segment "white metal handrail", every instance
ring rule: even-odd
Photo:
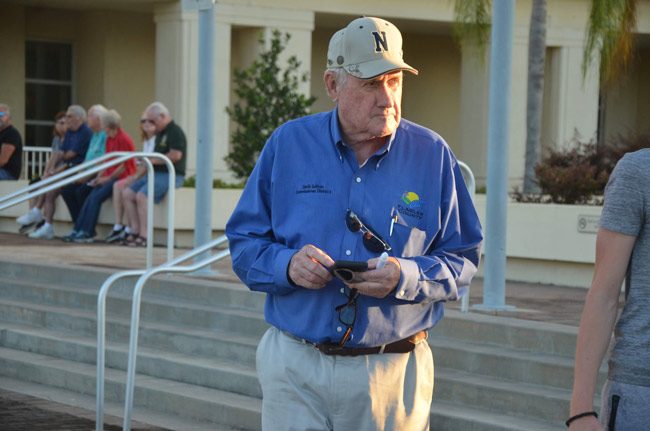
[[[468,165],[459,160],[457,161],[462,173],[464,181],[470,194],[472,201],[474,201],[476,192],[476,188],[475,177],[472,171]],[[466,294],[462,297],[461,302],[461,312],[468,313],[469,305],[470,286],[468,285]]]
[[[167,167],[169,174],[169,188],[167,196],[167,262],[173,258],[174,228],[175,170],[171,161],[164,155],[160,153],[128,152],[110,152],[100,157],[65,170],[60,173],[44,179],[27,187],[4,196],[0,197],[0,211],[73,182],[99,172],[109,167],[120,164],[132,158],[143,158],[147,167],[148,182],[147,187],[147,245],[146,249],[147,268],[151,268],[153,264],[153,199],[154,195],[153,182],[153,166],[149,158],[155,158],[163,160]]]
[[[227,237],[223,235],[204,245],[188,252],[171,261],[149,270],[132,270],[120,272],[112,275],[104,282],[99,291],[97,307],[97,363],[96,406],[96,431],[103,431],[104,406],[105,354],[106,301],[109,290],[116,281],[122,278],[134,276],[141,276],[136,285],[133,295],[133,302],[129,354],[127,374],[127,395],[125,402],[124,430],[129,430],[133,399],[133,388],[135,376],[135,362],[136,358],[141,292],[145,283],[151,276],[164,272],[192,272],[226,257],[230,254],[228,249],[198,262],[191,266],[178,267],[179,264],[206,252],[227,242]]]

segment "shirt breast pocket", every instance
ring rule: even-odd
[[[395,254],[400,257],[412,257],[422,255],[426,252],[426,232],[416,227],[412,227],[405,224],[396,223],[393,228],[392,240],[390,242],[395,249]]]

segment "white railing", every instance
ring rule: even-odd
[[[153,166],[149,158],[157,158],[163,160],[167,166],[169,173],[169,188],[167,196],[167,261],[171,261],[173,257],[174,233],[175,170],[173,164],[167,157],[160,153],[126,152],[112,152],[87,162],[67,169],[60,173],[44,179],[27,187],[4,196],[0,197],[0,211],[35,197],[39,196],[73,182],[99,172],[109,167],[120,164],[130,159],[138,157],[143,159],[147,168],[148,181],[147,188],[147,268],[151,268],[153,264],[153,198],[154,194],[153,183]]]
[[[202,246],[188,252],[155,268],[146,270],[132,270],[120,272],[112,275],[104,282],[99,291],[97,307],[97,373],[96,396],[96,431],[102,431],[104,415],[105,355],[106,321],[106,299],[110,288],[119,279],[127,277],[140,276],[133,292],[132,313],[130,328],[130,335],[125,402],[125,409],[123,430],[130,431],[134,389],[141,297],[142,291],[147,280],[154,275],[164,273],[188,273],[196,271],[230,255],[229,249],[223,250],[192,265],[180,267],[179,264],[209,251],[227,242],[225,234]]]
[[[51,147],[39,147],[25,146],[22,150],[22,167],[21,174],[19,179],[24,180],[28,180],[38,176],[42,176],[46,165],[52,153]]]
[[[476,188],[475,177],[472,171],[468,165],[462,161],[458,160],[458,164],[461,170],[465,184],[470,194],[472,201],[474,201],[476,192]],[[461,302],[461,312],[468,312],[469,306],[470,286],[468,286],[466,294],[462,297]]]

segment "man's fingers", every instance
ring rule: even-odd
[[[292,258],[289,267],[289,275],[296,284],[303,287],[313,289],[318,289],[324,287],[326,283],[330,281],[332,277],[328,269],[328,262],[333,262],[330,257],[319,249],[312,245],[306,245],[297,253]]]

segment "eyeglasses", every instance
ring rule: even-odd
[[[363,234],[363,244],[369,251],[377,253],[391,250],[391,246],[387,243],[369,227],[364,224],[352,210],[348,209],[346,215],[346,225],[351,232],[356,232],[361,231]]]
[[[359,293],[357,289],[351,288],[348,297],[348,301],[344,304],[338,306],[334,309],[338,312],[339,321],[346,326],[346,330],[342,338],[339,343],[339,347],[342,347],[349,339],[351,335],[354,324],[356,320],[357,304],[357,300]]]

